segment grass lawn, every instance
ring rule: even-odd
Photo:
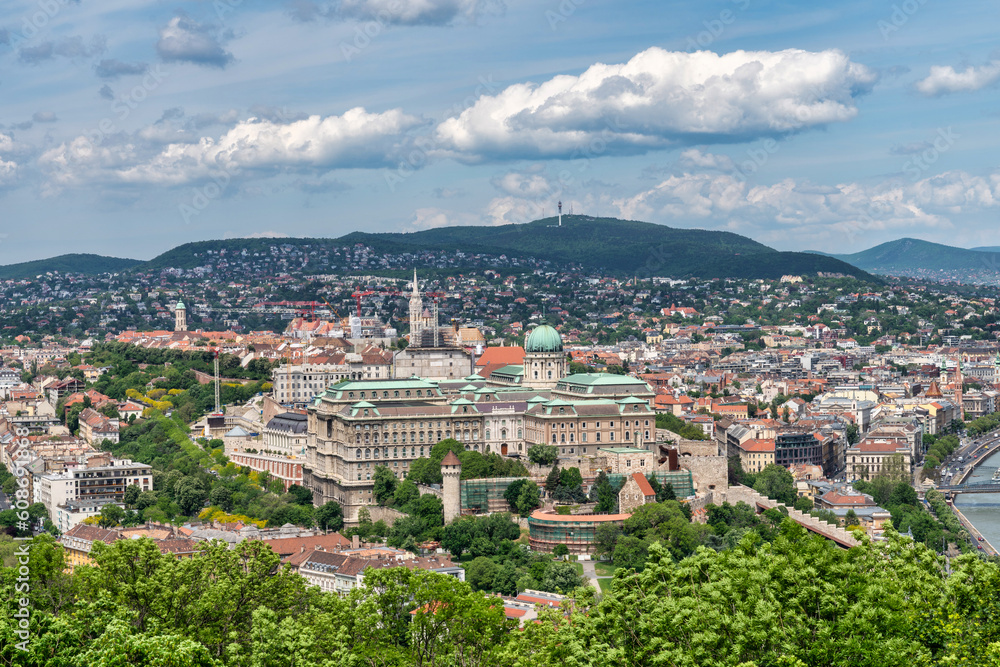
[[[617,569],[614,565],[609,562],[595,562],[595,569],[598,576],[610,576],[614,575]]]
[[[584,571],[583,570],[583,566],[581,563],[577,562],[572,562],[572,564],[578,574],[583,575]]]
[[[612,583],[613,583],[613,579],[598,579],[599,584],[601,593],[605,593],[610,592]]]

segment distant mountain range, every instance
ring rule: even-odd
[[[933,272],[969,276],[1000,273],[1000,247],[983,247],[966,249],[910,238],[897,239],[857,253],[832,255],[813,251],[818,254],[839,259],[861,269],[878,274],[903,275],[927,275]]]
[[[410,233],[352,233],[337,239],[284,238],[236,239],[186,243],[147,261],[84,255],[71,255],[0,267],[0,278],[28,278],[50,271],[93,274],[134,269],[140,271],[169,268],[191,268],[204,264],[205,251],[226,249],[229,257],[245,248],[249,253],[264,251],[275,245],[328,244],[332,247],[364,243],[378,252],[402,253],[432,250],[535,258],[623,275],[717,278],[777,278],[785,274],[838,273],[872,279],[865,271],[838,258],[815,253],[777,251],[751,239],[729,232],[671,228],[660,224],[576,215],[563,215],[561,228],[554,217],[523,224],[449,227]]]
[[[91,254],[83,254],[75,253],[57,256],[52,258],[6,265],[0,265],[0,280],[15,280],[31,278],[43,273],[57,271],[61,273],[77,273],[91,275],[121,272],[143,264],[144,261]]]

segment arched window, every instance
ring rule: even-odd
[[[566,438],[565,434],[562,434],[561,437],[560,441],[564,443],[566,442]]]
[[[356,451],[356,458],[360,459],[362,456],[362,451],[359,447]]]
[[[399,396],[399,391],[397,390],[392,393],[394,393],[394,397],[398,398]]]
[[[365,457],[366,459],[370,459],[371,457],[371,451],[370,449],[366,449],[365,452]]]
[[[485,438],[486,440],[490,440],[491,438],[491,431],[490,429],[486,429],[485,432]]]

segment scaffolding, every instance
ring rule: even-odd
[[[669,471],[657,470],[646,473],[647,477],[654,476],[661,485],[668,483],[672,486],[677,498],[682,499],[694,495],[694,491],[692,475],[690,471],[685,469],[681,469],[674,471]],[[619,488],[626,478],[626,474],[608,474],[608,479],[615,488]]]
[[[578,515],[561,515],[535,511],[528,518],[530,548],[534,551],[551,552],[557,544],[565,544],[572,554],[584,554],[592,552],[595,545],[597,529],[604,524],[622,525],[629,516],[628,514],[618,514],[598,513]]]
[[[503,478],[491,478],[462,480],[460,484],[461,506],[462,513],[482,513],[502,511],[510,511],[504,493],[510,484],[519,480],[527,480],[527,477],[505,477]]]

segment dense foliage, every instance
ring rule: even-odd
[[[968,554],[952,560],[949,569],[931,550],[888,529],[886,541],[843,550],[789,521],[766,527],[770,542],[754,527],[724,551],[700,547],[679,561],[668,543],[651,542],[643,570],[619,569],[610,590],[598,601],[590,589],[580,589],[571,608],[539,612],[541,620],[516,631],[496,599],[473,589],[510,581],[491,556],[480,556],[468,565],[469,583],[445,576],[400,568],[370,571],[362,586],[343,599],[307,586],[300,577],[280,567],[278,559],[262,542],[245,542],[233,549],[211,544],[201,556],[180,560],[161,554],[149,540],[126,540],[94,549],[98,567],[80,567],[68,574],[60,551],[48,537],[36,538],[31,551],[30,592],[15,594],[16,570],[6,567],[0,575],[0,665],[50,665],[98,667],[129,665],[240,667],[329,667],[435,665],[522,667],[631,665],[782,667],[980,665],[1000,665],[1000,566]],[[21,596],[30,607],[30,638],[23,653],[18,647],[16,610]],[[731,530],[748,516],[722,520]]]

